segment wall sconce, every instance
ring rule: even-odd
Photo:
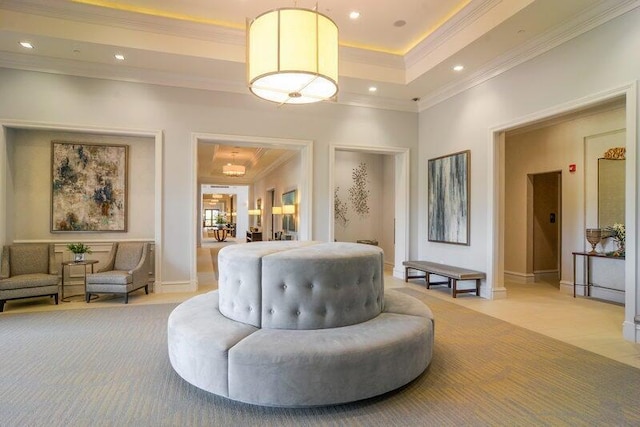
[[[295,214],[295,205],[285,205],[283,206],[282,207],[282,213],[286,215],[293,214]]]
[[[261,214],[261,210],[259,209],[249,209],[248,212],[249,215],[254,216],[259,216]]]
[[[272,215],[281,215],[283,212],[283,210],[281,206],[273,206],[272,209]]]

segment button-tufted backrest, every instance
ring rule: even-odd
[[[285,241],[279,242],[267,242],[228,246],[220,250],[218,261],[220,276],[219,284],[220,312],[231,319],[263,328],[294,329],[315,329],[345,326],[369,320],[380,313],[384,304],[383,285],[383,251],[375,246],[349,243],[323,243],[315,242]]]
[[[264,256],[287,249],[314,244],[314,242],[254,242],[247,244],[226,246],[219,251],[218,256],[219,279],[218,283],[219,293],[219,310],[225,317],[257,327],[261,327],[261,315],[262,293],[261,289],[262,267],[262,260]]]
[[[348,243],[324,243],[308,247],[276,253],[263,258],[262,274],[262,327],[278,329],[311,329],[332,328],[350,325],[366,321],[378,315],[382,311],[383,301],[382,249],[373,246]]]

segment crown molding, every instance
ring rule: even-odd
[[[607,0],[596,4],[562,26],[546,32],[535,38],[496,58],[485,66],[465,79],[443,87],[439,90],[423,97],[418,103],[418,110],[423,111],[505,72],[558,46],[631,10],[640,7],[640,0]]]
[[[247,40],[244,29],[227,28],[216,25],[149,15],[66,1],[54,0],[5,0],[0,4],[0,8],[22,13],[42,16],[59,19],[112,27],[116,27],[136,31],[142,31],[202,40],[211,41],[233,45],[244,46]]]
[[[237,81],[223,80],[206,77],[139,68],[108,64],[87,62],[68,59],[46,58],[26,54],[4,53],[0,58],[0,67],[55,74],[139,83],[234,93],[251,96],[243,78]],[[345,92],[340,92],[336,104],[402,111],[417,112],[415,102],[374,96],[366,96]]]
[[[416,65],[421,60],[429,55],[439,47],[461,31],[469,26],[496,6],[502,2],[502,0],[475,0],[437,29],[404,56],[404,66],[408,69]]]

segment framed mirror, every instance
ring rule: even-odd
[[[625,224],[625,165],[626,161],[623,159],[616,159],[598,158],[598,227],[603,229],[616,223]]]

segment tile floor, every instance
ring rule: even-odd
[[[543,282],[527,285],[511,283],[506,283],[508,298],[499,300],[488,300],[479,298],[472,294],[464,294],[453,300],[447,286],[437,287],[427,290],[423,280],[417,279],[407,283],[388,274],[385,277],[385,286],[389,288],[405,286],[511,323],[635,367],[640,369],[640,345],[625,341],[622,337],[622,324],[624,317],[624,308],[618,305],[580,297],[574,299],[571,295],[561,293],[553,284]],[[7,303],[3,315],[20,312],[94,308],[122,305],[122,298],[103,296],[87,305],[80,297],[56,306],[38,299],[15,300]],[[216,288],[209,247],[198,248],[198,274],[200,286],[197,293],[204,293]],[[129,301],[130,306],[142,304],[180,302],[194,295],[194,293],[154,293],[146,296],[140,291],[131,295]]]

